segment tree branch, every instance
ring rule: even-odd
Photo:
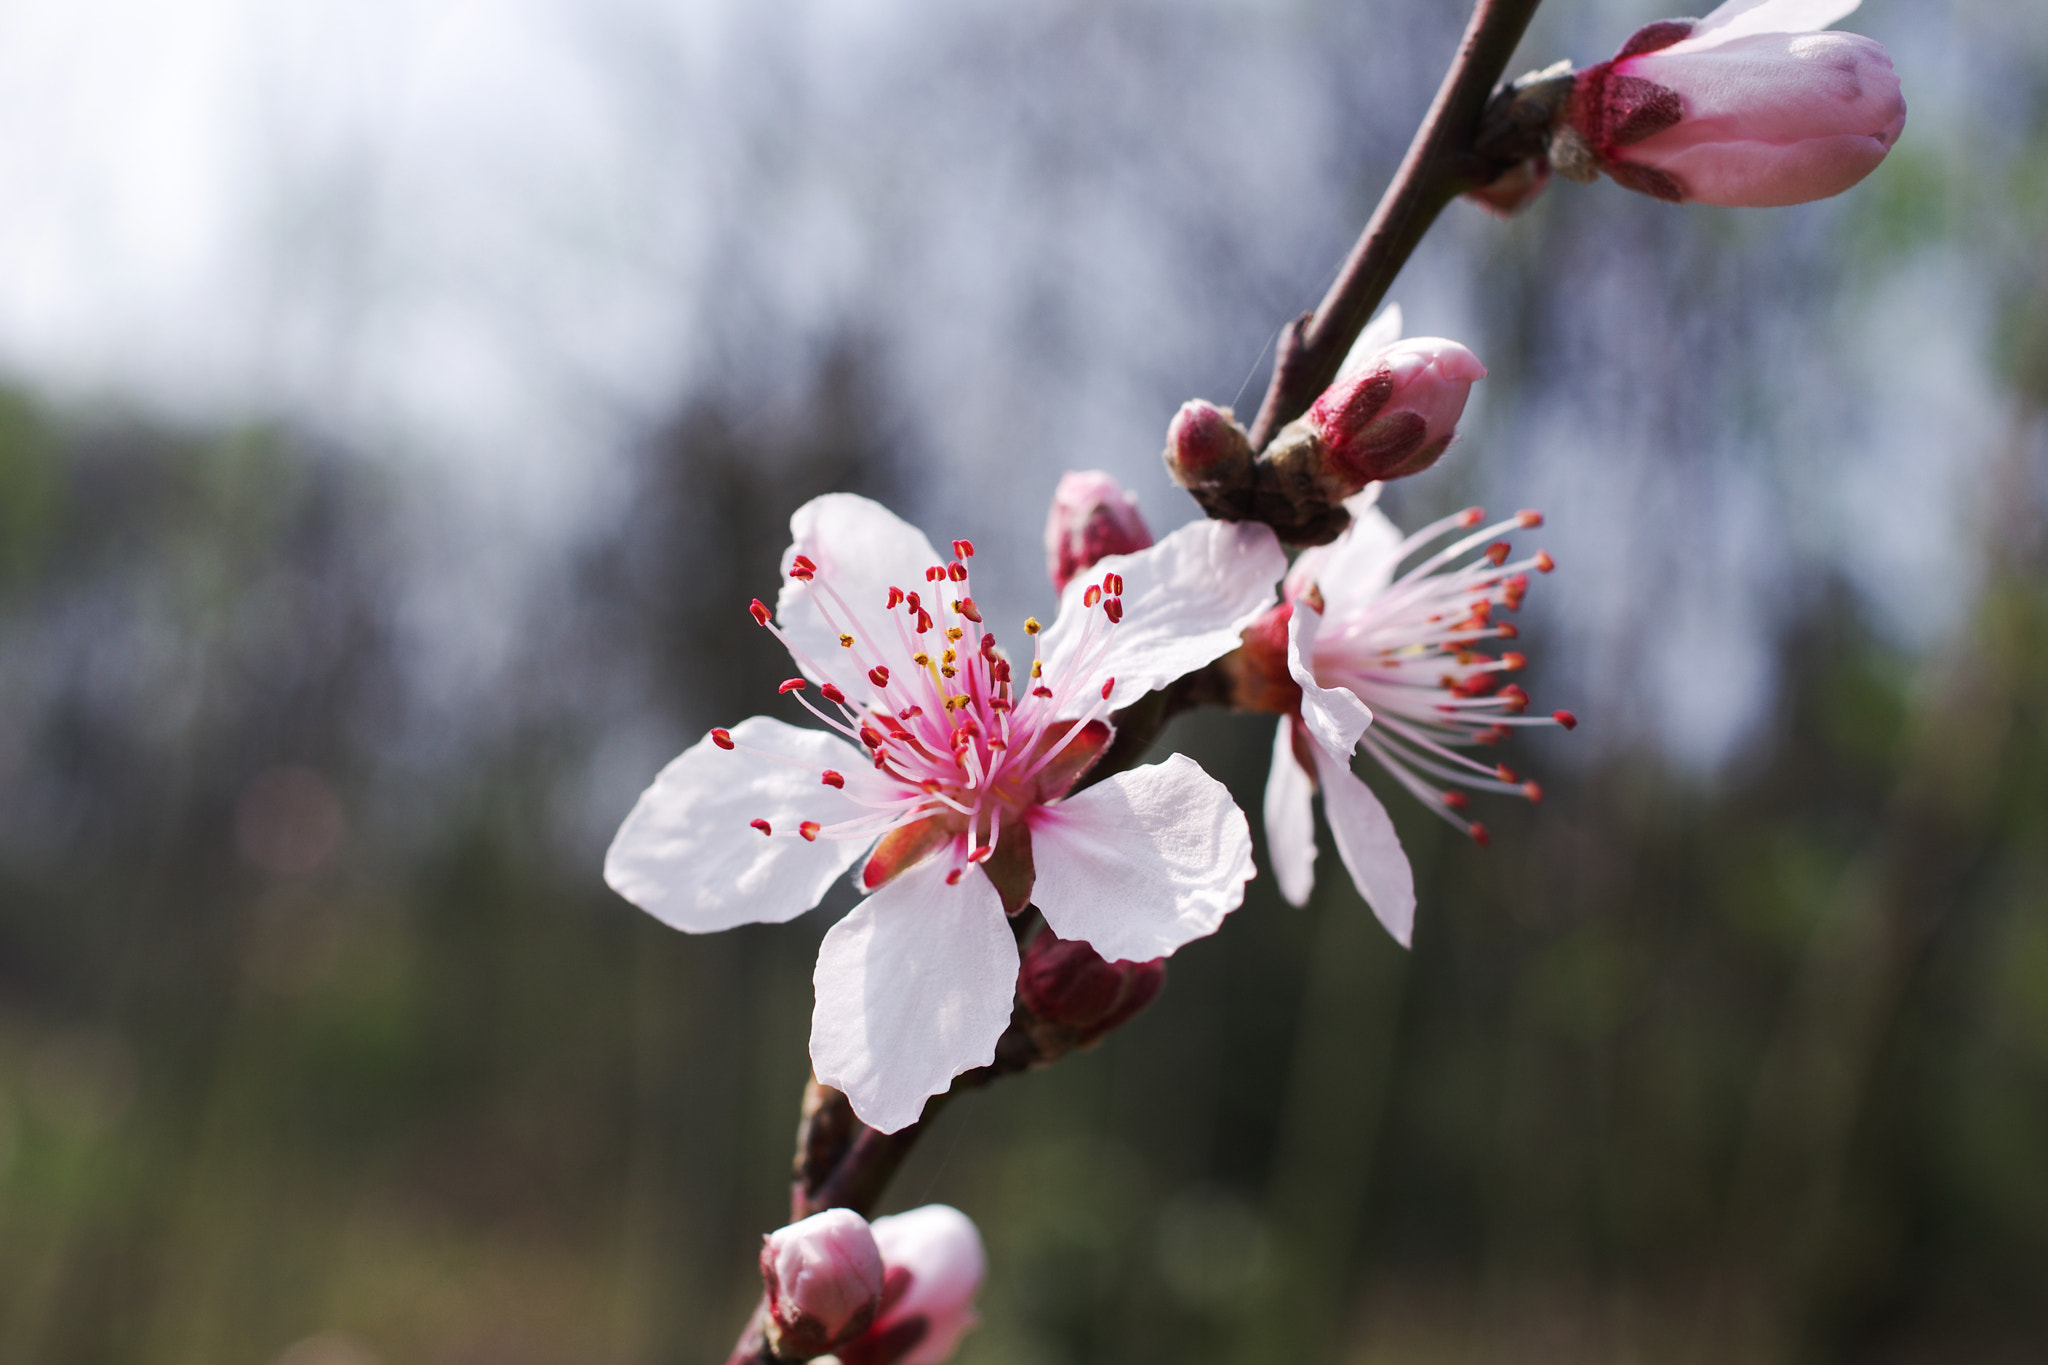
[[[1285,424],[1303,413],[1335,378],[1342,360],[1437,215],[1459,193],[1497,178],[1509,167],[1479,153],[1476,146],[1482,114],[1540,0],[1478,0],[1455,58],[1397,172],[1330,289],[1314,311],[1290,322],[1280,336],[1271,382],[1250,432],[1252,450],[1262,450]]]

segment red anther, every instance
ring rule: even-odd
[[[1543,796],[1542,788],[1536,781],[1532,780],[1522,783],[1522,791],[1525,797],[1533,804],[1540,804]]]
[[[1503,600],[1511,611],[1518,611],[1527,592],[1529,584],[1526,574],[1518,573],[1509,577],[1502,585]]]
[[[962,597],[957,604],[960,614],[969,620],[978,624],[982,623],[982,618],[971,597]]]
[[[915,626],[915,632],[921,634],[929,632],[933,627],[933,620],[927,611],[919,610],[917,614],[917,620]]]
[[[1496,541],[1488,546],[1484,553],[1485,557],[1496,567],[1504,563],[1512,549],[1507,541]]]
[[[793,566],[815,573],[817,567],[814,561],[807,556],[800,553],[793,557]]]
[[[772,829],[770,824],[766,819],[756,818],[749,822],[750,826],[758,830],[765,836],[772,835]]]
[[[1049,699],[1053,696],[1051,689],[1042,685],[1032,688],[1031,695],[1042,698]]]
[[[834,788],[843,789],[845,785],[845,778],[839,771],[827,769],[822,773],[822,784]]]
[[[1092,608],[1103,599],[1102,589],[1096,585],[1091,585],[1084,591],[1083,600],[1083,608]]]
[[[1498,745],[1506,741],[1510,736],[1511,732],[1507,727],[1495,724],[1488,727],[1475,735],[1476,741],[1488,745]]]
[[[1553,711],[1553,720],[1568,731],[1575,729],[1578,723],[1576,716],[1572,712],[1565,710]]]
[[[1501,689],[1501,680],[1498,674],[1493,672],[1480,672],[1471,675],[1461,681],[1454,682],[1451,687],[1454,694],[1460,697],[1475,697],[1490,696]]]
[[[1543,514],[1539,510],[1525,509],[1517,512],[1517,520],[1520,526],[1527,529],[1533,529],[1542,526],[1544,522]]]
[[[1526,667],[1526,658],[1522,653],[1512,651],[1502,654],[1500,662],[1505,671],[1520,671]]]
[[[956,558],[962,560],[973,557],[975,550],[971,541],[964,539],[955,539],[952,544],[953,552]]]
[[[1440,798],[1443,804],[1452,811],[1462,811],[1468,808],[1470,804],[1469,799],[1464,793],[1452,790],[1441,792]]]
[[[1466,509],[1459,515],[1458,524],[1464,527],[1474,526],[1484,519],[1484,512],[1482,507],[1474,506]]]
[[[1106,618],[1113,624],[1120,623],[1123,612],[1120,598],[1112,597],[1104,600],[1103,607]]]
[[[923,610],[920,595],[913,590],[906,595],[905,602],[909,611],[915,613]]]
[[[1012,668],[1008,660],[997,657],[991,657],[991,670],[993,681],[1002,684],[1008,684],[1012,678]]]
[[[828,701],[834,704],[844,704],[846,700],[845,693],[835,685],[831,683],[821,685],[821,695]]]
[[[978,645],[978,650],[984,659],[993,660],[995,656],[995,637],[991,634],[983,634]],[[978,621],[979,617],[973,618]]]
[[[1520,714],[1528,708],[1529,696],[1520,686],[1511,684],[1500,691],[1499,695],[1506,704],[1508,711],[1512,714]]]
[[[888,591],[888,595],[884,610],[893,610],[896,606],[904,601],[906,596],[902,589],[892,585]]]
[[[749,610],[757,623],[763,626],[768,626],[771,616],[770,610],[757,598],[752,600]]]
[[[947,885],[957,885],[961,878],[965,870],[964,868],[954,868],[948,874],[945,880]]]
[[[1109,698],[1113,690],[1115,681],[1114,677],[1106,679],[1101,689],[1101,696],[1105,701]]]
[[[1501,638],[1510,639],[1519,639],[1519,630],[1512,622],[1500,622],[1495,627]]]
[[[799,833],[807,841],[814,843],[822,826],[817,821],[803,821],[799,827]]]
[[[1120,574],[1112,573],[1106,577],[1105,586],[1111,595],[1120,597],[1124,590],[1124,582]]]
[[[884,688],[888,686],[890,674],[886,666],[877,666],[870,669],[867,676],[872,684],[878,688]]]
[[[921,717],[923,713],[921,706],[913,704],[897,714],[897,720],[906,720]]]
[[[735,746],[728,730],[721,728],[715,728],[710,731],[710,736],[717,747],[726,750],[732,750]]]
[[[807,685],[806,680],[800,677],[796,677],[784,681],[778,688],[779,693],[785,694],[795,691],[802,691]]]
[[[1482,597],[1472,603],[1471,608],[1471,619],[1475,622],[1482,625],[1489,623],[1492,609],[1492,603],[1490,599]]]
[[[877,750],[885,743],[882,735],[871,727],[863,726],[859,733],[862,741],[869,749]]]
[[[925,578],[928,583],[938,581],[944,572],[943,566],[929,566],[925,572]]]
[[[1490,843],[1490,836],[1485,826],[1478,822],[1472,822],[1470,829],[1470,836],[1478,846],[1485,847]]]
[[[995,851],[993,846],[985,845],[971,851],[968,855],[968,863],[978,865],[988,861]]]
[[[946,572],[951,581],[958,582],[965,582],[968,577],[968,571],[963,563],[956,561],[946,567]]]
[[[1518,781],[1517,775],[1506,765],[1496,765],[1495,774],[1501,782],[1512,785]]]
[[[1549,573],[1554,569],[1555,563],[1551,556],[1545,551],[1539,550],[1534,559],[1535,566],[1541,573]]]

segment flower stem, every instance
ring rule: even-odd
[[[1384,297],[1398,273],[1443,208],[1462,191],[1491,181],[1506,169],[1476,150],[1482,114],[1540,0],[1478,0],[1456,55],[1398,170],[1332,285],[1317,307],[1288,324],[1281,333],[1271,381],[1249,435],[1252,450],[1262,450],[1283,425],[1301,415],[1335,378],[1344,357]]]

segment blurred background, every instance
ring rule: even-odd
[[[602,887],[601,851],[641,785],[708,726],[771,710],[783,666],[744,608],[771,588],[790,510],[832,488],[878,495],[940,538],[972,536],[999,615],[1046,609],[1040,510],[1063,468],[1108,468],[1137,491],[1156,531],[1195,515],[1158,466],[1166,419],[1190,395],[1255,407],[1276,326],[1318,298],[1419,119],[1465,16],[1453,0],[295,0],[5,0],[0,34],[0,1360],[50,1365],[501,1365],[722,1360],[757,1290],[753,1247],[782,1218],[816,943],[832,914],[696,940],[666,931]],[[1452,455],[1387,499],[1407,525],[1472,501],[1543,508],[1557,569],[1523,613],[1536,699],[1584,722],[1514,746],[1546,804],[1494,803],[1483,851],[1389,793],[1422,888],[1414,951],[1386,940],[1326,853],[1315,903],[1293,911],[1261,880],[1221,934],[1179,953],[1160,1002],[1097,1050],[963,1099],[934,1124],[889,1203],[953,1202],[981,1222],[993,1269],[963,1363],[2048,1361],[2048,6],[2043,0],[1873,1],[1849,22],[1890,46],[1912,111],[1889,162],[1841,199],[1785,211],[1686,209],[1564,183],[1512,224],[1455,205],[1395,289],[1413,332],[1461,338],[1490,366]],[[1551,0],[1512,69],[1603,57],[1658,10],[1637,0]],[[1257,808],[1271,721],[1206,713],[1169,734]]]

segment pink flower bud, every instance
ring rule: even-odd
[[[1164,457],[1172,478],[1182,487],[1192,489],[1210,485],[1227,484],[1248,475],[1253,455],[1246,431],[1236,421],[1231,410],[1202,400],[1190,400],[1182,406],[1170,423]]]
[[[1424,337],[1393,342],[1326,390],[1310,409],[1306,421],[1323,441],[1326,463],[1338,480],[1339,496],[1348,496],[1371,482],[1414,474],[1432,465],[1451,441],[1472,385],[1487,372],[1468,348],[1447,339]]]
[[[1829,197],[1852,187],[1881,162],[1902,131],[1906,112],[1899,81],[1884,47],[1865,36],[1815,29],[1855,5],[1811,0],[1729,0],[1702,21],[1662,21],[1637,31],[1614,59],[1579,73],[1566,118],[1599,167],[1624,186],[1665,199],[1733,206],[1781,206]]]
[[[1018,979],[1018,997],[1039,1018],[1079,1030],[1085,1043],[1126,1022],[1153,999],[1164,984],[1165,966],[1163,958],[1143,962],[1107,961],[1085,942],[1063,940],[1046,928],[1033,939],[1023,958]]]
[[[962,1336],[978,1322],[972,1304],[984,1274],[985,1261],[981,1240],[971,1220],[949,1205],[931,1205],[875,1220],[872,1230],[886,1268],[882,1306],[869,1330],[836,1352],[841,1365],[938,1365],[952,1355]]]
[[[1129,553],[1152,546],[1153,538],[1133,499],[1111,475],[1100,471],[1068,471],[1057,486],[1047,520],[1045,535],[1048,570],[1057,591],[1107,555]]]
[[[802,1360],[821,1355],[866,1330],[875,1318],[884,1290],[886,1266],[875,1235],[860,1214],[840,1207],[822,1212],[766,1236],[760,1260],[769,1313],[766,1331],[777,1356]]]

